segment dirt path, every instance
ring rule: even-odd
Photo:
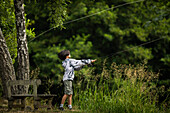
[[[4,100],[0,98],[0,113],[82,113],[82,111],[78,110],[75,106],[75,110],[74,108],[74,106],[72,110],[66,109],[64,111],[60,111],[60,110],[56,108],[53,108],[53,110],[46,111],[48,110],[42,108],[37,111],[36,112],[32,110],[29,110],[25,109],[28,111],[21,111],[20,109],[16,110],[18,109],[13,109],[10,111],[8,111],[7,101],[4,101]]]
[[[50,111],[45,110],[31,111],[27,111],[15,110],[13,109],[10,111],[9,112],[7,107],[0,107],[0,113],[34,113],[32,112],[37,113],[79,113],[83,112],[79,110],[76,110],[72,109],[74,110],[69,110],[67,109],[63,111],[57,110],[59,109],[53,110],[48,110]]]

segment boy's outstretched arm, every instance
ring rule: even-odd
[[[92,63],[96,61],[97,59],[93,60],[91,60]]]
[[[94,60],[86,59],[88,60],[82,59],[84,60],[78,60],[72,59],[71,62],[72,67],[73,66],[75,70],[79,70],[83,68],[83,66],[90,64],[96,61],[96,59]]]

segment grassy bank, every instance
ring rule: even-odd
[[[139,65],[135,66],[131,65],[117,65],[114,63],[109,67],[111,68],[107,68],[104,64],[103,69],[101,74],[95,76],[91,76],[92,73],[90,71],[86,72],[78,72],[78,77],[75,84],[74,89],[74,105],[78,106],[79,108],[80,109],[85,111],[86,112],[100,112],[123,113],[153,113],[168,112],[168,108],[165,102],[161,103],[159,103],[159,94],[164,92],[163,87],[157,87],[158,77],[159,79],[159,74],[148,71],[146,66],[144,65]],[[82,76],[84,77],[82,81]]]
[[[81,71],[76,72],[76,76],[74,81],[73,108],[74,112],[88,112],[95,113],[93,112],[104,113],[166,113],[170,112],[169,105],[170,102],[168,92],[170,89],[168,90],[163,86],[158,86],[159,80],[159,73],[155,73],[151,71],[149,71],[146,65],[142,64],[136,66],[132,65],[118,65],[113,62],[110,67],[103,65],[103,69],[101,70],[101,74],[96,74],[91,68],[85,69]],[[61,99],[59,101],[55,101],[56,103],[55,108],[54,106],[53,112],[59,112],[58,107],[60,103]],[[33,102],[32,98],[28,98],[26,104],[33,107]],[[160,96],[167,97],[160,101]],[[70,112],[65,105],[66,111],[64,112]],[[48,112],[42,110],[39,111]],[[0,105],[2,105],[1,100]],[[59,94],[62,92],[58,92]]]

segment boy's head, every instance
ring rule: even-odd
[[[58,52],[58,56],[61,60],[65,60],[67,56],[71,55],[70,54],[70,51],[68,50],[65,50],[61,51],[59,54]]]

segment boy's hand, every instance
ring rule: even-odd
[[[92,63],[96,61],[97,59],[93,60],[91,60]]]

